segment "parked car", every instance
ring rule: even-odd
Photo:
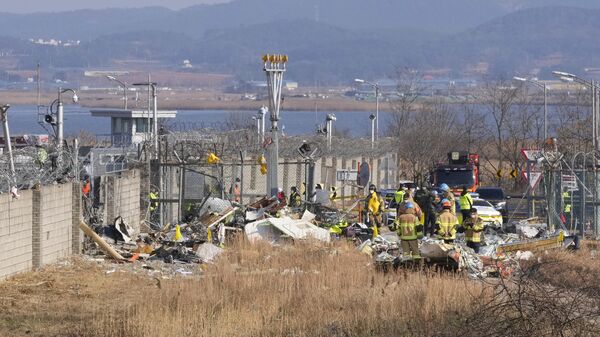
[[[473,207],[476,209],[479,216],[484,222],[485,226],[502,227],[503,221],[503,217],[501,213],[497,210],[495,208],[491,203],[486,200],[479,198],[473,198]],[[462,215],[458,201],[456,202],[457,216],[462,224]]]
[[[508,211],[506,206],[508,198],[509,200],[511,196],[507,196],[503,189],[499,187],[479,187],[476,192],[479,196],[479,197],[488,201],[492,204],[494,208],[500,212],[505,219],[508,215]]]

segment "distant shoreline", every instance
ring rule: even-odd
[[[257,110],[264,105],[268,105],[268,101],[241,100],[239,94],[205,93],[200,94],[196,93],[171,91],[159,93],[158,109],[175,110],[198,110],[253,111]],[[345,111],[368,112],[375,112],[375,102],[357,101],[350,98],[335,97],[327,98],[303,98],[293,97],[285,98],[281,110],[292,111],[322,111],[341,112]],[[110,95],[106,93],[86,92],[78,92],[80,106],[88,108],[117,108],[122,107],[122,100],[114,95]],[[37,96],[36,92],[12,91],[0,91],[0,104],[23,105],[37,105]],[[43,92],[40,96],[40,105],[47,105],[57,98],[55,93]],[[380,111],[391,111],[389,103],[383,101],[380,105]],[[144,109],[147,101],[143,100],[137,104],[137,109]],[[135,102],[130,96],[128,108],[135,108]],[[68,98],[64,98],[66,103]]]

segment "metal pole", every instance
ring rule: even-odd
[[[11,176],[11,183],[14,183],[15,175],[15,169],[13,156],[12,151],[11,141],[8,122],[7,115],[10,105],[5,105],[0,108],[0,118],[2,121],[5,141],[5,145],[9,158],[9,165]]]
[[[159,140],[158,133],[158,120],[157,99],[157,92],[156,85],[152,83],[153,108],[153,133],[156,158],[158,158],[158,144]]]
[[[64,106],[62,102],[62,88],[59,87],[58,90],[57,116],[57,147],[58,149],[62,149],[64,134],[63,127],[64,129]]]
[[[372,115],[370,116],[371,122],[371,148],[374,149],[375,145],[375,130],[376,116]]]
[[[532,191],[531,182],[531,161],[528,160],[527,163],[526,169],[528,179],[527,194],[528,214],[528,218],[532,217],[532,206],[531,189]]]
[[[152,106],[151,87],[151,76],[152,75],[148,74],[148,110],[146,131],[149,136],[151,137],[151,112]]]
[[[547,105],[547,87],[546,83],[543,84],[544,98],[544,141],[545,143],[548,138],[548,133],[547,135],[548,130],[547,125],[548,114]]]
[[[376,136],[376,140],[380,139],[379,138],[379,89],[380,91],[379,86],[376,82],[375,86],[376,100],[376,133],[375,131]]]
[[[240,187],[239,185],[240,193],[240,198],[239,202],[243,205],[243,198],[244,188],[243,190],[244,182],[244,151],[242,150],[241,149],[240,154],[241,169],[240,172]]]

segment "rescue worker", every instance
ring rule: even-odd
[[[239,178],[236,178],[234,185],[231,187],[230,194],[234,195],[233,196],[233,201],[239,203],[241,200],[241,193],[240,182],[241,182]]]
[[[89,198],[89,196],[91,189],[91,184],[89,178],[90,177],[86,177],[83,183],[82,188],[82,194],[85,198]]]
[[[463,222],[470,216],[473,203],[473,201],[472,197],[468,191],[467,190],[466,186],[463,186],[462,189],[461,195],[459,199],[459,204],[462,215],[462,220]]]
[[[451,206],[451,210],[450,208],[452,214],[456,215],[456,208],[455,199],[454,195],[447,184],[444,183],[440,185],[440,188],[442,192],[442,198],[444,198],[451,202]]]
[[[406,194],[406,189],[404,185],[402,184],[400,184],[397,190],[394,194],[394,200],[396,207],[401,204],[404,200],[405,192]]]
[[[415,215],[420,219],[422,214],[422,210],[419,206],[415,201],[413,196],[413,192],[410,191],[412,190],[407,190],[404,196],[404,201],[400,204],[399,204],[397,208],[396,217],[398,217],[404,213],[405,213],[407,203],[412,203],[414,208],[415,208]]]
[[[302,199],[300,195],[300,194],[295,186],[292,186],[291,189],[289,200],[289,206],[292,207],[300,207],[301,205]]]
[[[478,215],[476,208],[471,208],[469,217],[463,220],[463,227],[465,231],[465,239],[467,243],[467,246],[471,248],[478,254],[480,249],[482,233],[484,229],[484,224],[483,220]]]
[[[433,193],[429,191],[426,187],[421,188],[423,189],[418,190],[416,194],[415,199],[417,203],[420,207],[422,211],[424,216],[423,223],[425,233],[433,234],[436,220],[436,214],[434,202],[435,197]]]
[[[278,188],[276,197],[277,197],[278,202],[284,206],[287,205],[287,199],[284,192],[282,188]]]
[[[418,217],[414,214],[415,208],[413,202],[408,202],[405,206],[405,211],[396,221],[397,230],[401,240],[401,245],[404,256],[408,256],[414,258],[421,258],[417,240],[423,237],[423,226],[419,224]]]
[[[324,190],[322,185],[321,184],[317,184],[315,188],[315,191],[312,196],[312,199],[314,203],[319,204],[323,206],[329,206],[330,202],[329,197],[329,193],[325,190]]]
[[[572,207],[571,200],[569,192],[563,192],[562,196],[563,200],[564,208],[563,206],[563,211],[565,218],[565,223],[571,223],[571,215]]]
[[[445,243],[450,244],[454,243],[456,236],[457,229],[458,225],[458,220],[456,216],[451,212],[451,202],[445,198],[442,202],[443,211],[439,215],[437,219],[436,224],[438,231],[438,238],[444,240]]]
[[[331,186],[330,189],[330,193],[329,197],[332,204],[334,203],[336,198],[337,198],[337,191],[335,186]]]
[[[377,194],[376,186],[372,184],[369,187],[369,194],[365,200],[365,208],[369,217],[370,223],[373,228],[373,237],[376,237],[378,234],[378,230],[381,226],[382,222],[382,214],[384,210],[384,200]]]
[[[157,210],[159,204],[158,199],[159,199],[158,192],[154,189],[152,189],[149,194],[148,196],[149,198],[149,208],[150,212],[153,212]]]

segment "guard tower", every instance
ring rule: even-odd
[[[113,147],[127,147],[132,145],[136,145],[146,140],[152,140],[153,112],[148,113],[148,110],[116,109],[97,109],[91,111],[92,117],[111,117],[111,131],[110,135],[104,135],[109,137]],[[167,118],[175,118],[178,111],[170,110],[158,110],[157,115],[158,119]]]

